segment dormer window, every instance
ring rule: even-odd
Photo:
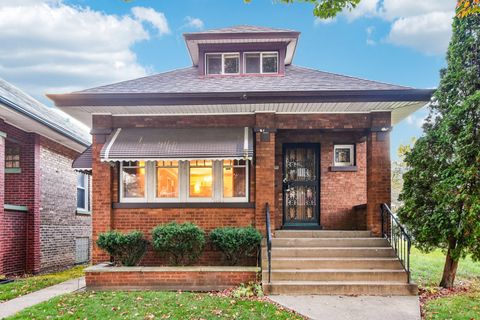
[[[206,55],[206,75],[220,75],[224,74],[228,75],[235,74],[239,74],[240,54],[238,53],[210,53]]]
[[[244,54],[244,58],[245,72],[247,74],[274,74],[278,73],[278,52],[250,52]]]

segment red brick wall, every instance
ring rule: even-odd
[[[321,226],[326,229],[336,229],[345,230],[358,228],[356,213],[353,206],[366,204],[366,142],[360,142],[364,134],[352,132],[338,132],[334,133],[315,130],[306,131],[292,130],[279,130],[277,133],[277,139],[275,155],[276,159],[275,164],[279,169],[275,171],[276,177],[275,191],[278,211],[280,213],[276,215],[276,222],[277,226],[281,226],[282,222],[283,203],[282,199],[283,195],[282,184],[283,164],[282,145],[285,143],[318,143],[320,146],[320,218]],[[333,164],[333,152],[334,144],[345,144],[352,143],[356,144],[356,162],[358,169],[356,172],[333,172],[329,169]]]
[[[4,177],[5,179],[4,172],[4,166],[0,165],[0,275],[4,274],[4,243],[7,239],[4,229],[5,225],[4,220]],[[4,164],[5,158],[5,140],[3,136],[4,132],[0,132],[0,164]]]
[[[149,289],[203,291],[220,290],[227,288],[254,281],[257,279],[257,273],[248,271],[215,272],[195,271],[159,271],[137,272],[134,271],[130,272],[86,272],[86,284],[88,290],[139,289],[137,290]]]
[[[4,271],[5,274],[14,274],[26,272],[27,239],[26,235],[27,229],[26,230],[27,221],[27,213],[23,212],[9,211],[5,211],[4,221],[4,253],[3,257]]]

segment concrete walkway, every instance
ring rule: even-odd
[[[13,315],[24,309],[35,305],[48,300],[54,297],[76,291],[85,287],[85,278],[83,277],[74,279],[68,280],[59,284],[45,288],[35,292],[1,303],[0,304],[0,319]]]
[[[267,296],[273,301],[287,308],[295,311],[311,319],[320,320],[421,320],[420,313],[419,300],[417,296],[393,296],[389,297],[367,296],[359,296],[355,297],[347,296]]]

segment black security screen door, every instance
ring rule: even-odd
[[[319,144],[284,144],[283,149],[283,190],[284,228],[320,228],[319,221]]]

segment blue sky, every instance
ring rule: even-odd
[[[342,14],[333,21],[323,22],[314,20],[311,4],[284,5],[267,0],[253,0],[248,5],[241,0],[135,0],[128,2],[117,0],[20,0],[16,1],[0,0],[0,30],[6,28],[13,32],[0,31],[5,50],[9,49],[8,58],[0,52],[0,76],[49,104],[43,95],[47,92],[65,92],[188,66],[190,62],[181,33],[241,24],[250,24],[298,30],[302,33],[295,56],[294,64],[347,75],[421,88],[433,88],[438,85],[439,71],[445,64],[444,52],[450,36],[450,18],[453,12],[454,0],[425,0],[423,4],[408,0],[363,0],[362,6],[351,13]],[[408,143],[411,137],[421,134],[420,126],[426,112],[421,110],[395,127],[392,136],[392,158],[399,143]]]

